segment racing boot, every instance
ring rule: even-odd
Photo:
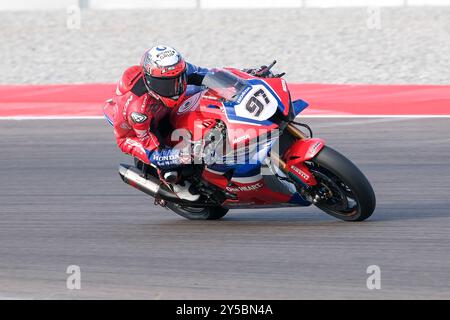
[[[200,198],[200,194],[196,193],[193,189],[190,182],[186,181],[179,182],[178,179],[178,172],[174,171],[169,171],[164,174],[164,178],[171,186],[174,193],[181,199],[189,201],[196,201]]]

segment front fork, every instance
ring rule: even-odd
[[[297,139],[283,155],[271,154],[271,158],[285,174],[305,189],[309,189],[318,184],[314,176],[305,164],[305,162],[315,157],[322,149],[325,145],[325,142],[321,139],[308,137],[299,129],[289,122],[286,128],[291,135]]]

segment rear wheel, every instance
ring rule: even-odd
[[[349,160],[343,155],[329,147],[325,146],[316,157],[311,160],[308,164],[310,170],[314,175],[318,183],[316,187],[316,201],[315,205],[323,211],[339,219],[347,221],[361,221],[366,219],[372,215],[376,205],[376,200],[374,192],[369,182],[362,172]]]
[[[172,203],[168,203],[166,206],[174,212],[183,217],[190,220],[216,220],[220,219],[226,215],[228,211],[228,209],[219,206],[217,207],[210,207],[200,208],[183,206],[176,204]]]
[[[220,219],[226,215],[229,210],[219,206],[215,207],[207,207],[203,208],[193,207],[189,207],[169,202],[165,205],[171,210],[177,214],[187,219],[192,220],[216,220]],[[141,161],[134,157],[135,166],[145,174],[151,174],[157,177],[157,174],[154,168],[150,166],[145,164]]]

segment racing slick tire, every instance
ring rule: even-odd
[[[171,203],[166,203],[168,208],[177,214],[187,219],[192,220],[216,220],[220,219],[226,215],[228,211],[228,209],[221,207],[208,207],[202,208],[188,207],[177,204]]]
[[[362,221],[370,217],[374,211],[376,206],[376,199],[375,194],[371,185],[363,173],[348,159],[340,153],[329,147],[325,146],[316,157],[311,160],[312,164],[310,168],[319,184],[328,189],[334,195],[328,200],[315,203],[318,208],[332,216],[345,221]]]

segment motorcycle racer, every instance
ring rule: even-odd
[[[164,143],[164,137],[162,131],[168,127],[163,125],[172,108],[177,107],[189,95],[197,91],[207,70],[186,62],[177,50],[168,46],[159,45],[151,48],[144,53],[140,65],[130,67],[125,70],[117,85],[116,94],[113,100],[115,104],[114,121],[114,130],[117,144],[122,152],[133,156],[146,164],[153,164],[162,172],[162,178],[176,177],[176,172],[172,170],[184,163],[190,163],[190,155],[185,155],[178,149],[167,147]],[[191,201],[197,200],[200,196],[189,189],[189,183],[180,182],[172,185],[173,190],[180,198]]]
[[[141,191],[155,199],[155,205],[160,205],[187,219],[196,220],[213,220],[222,218],[231,209],[297,206],[302,207],[314,205],[326,213],[344,221],[362,221],[371,216],[376,206],[376,198],[370,183],[361,171],[345,156],[328,146],[319,138],[314,138],[310,126],[294,120],[309,104],[301,99],[292,100],[288,86],[281,74],[272,74],[271,69],[277,61],[257,69],[240,69],[228,67],[205,70],[186,63],[174,49],[160,46],[148,52],[140,66],[132,67],[126,71],[117,88],[117,95],[104,106],[105,119],[115,128],[118,142],[124,152],[134,155],[135,165],[120,163],[118,172],[123,182]],[[196,93],[190,97],[190,88],[197,89]],[[151,61],[150,67],[145,68],[147,58]],[[171,132],[171,137],[164,135],[164,130]]]
[[[173,191],[179,198],[190,201],[195,201],[199,199],[199,194],[195,192],[187,181],[180,181],[176,169],[185,164],[192,163],[191,153],[185,155],[181,149],[169,147],[164,143],[165,137],[170,136],[168,118],[172,109],[178,106],[188,97],[201,90],[201,84],[204,77],[209,70],[186,62],[178,51],[171,47],[163,45],[157,45],[146,51],[142,57],[140,64],[127,68],[122,75],[117,85],[116,94],[111,103],[115,103],[114,121],[114,131],[118,147],[125,153],[131,155],[147,165],[154,164],[159,170],[160,179],[169,183]],[[256,69],[244,69],[245,72],[261,77],[270,77],[274,76],[266,65]]]

